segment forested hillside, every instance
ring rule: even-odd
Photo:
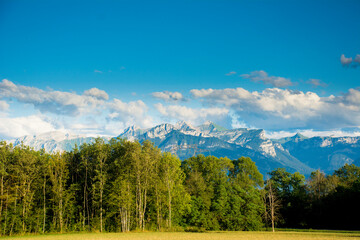
[[[249,158],[230,159],[199,155],[187,159],[181,162],[177,156],[167,152],[162,152],[149,141],[133,142],[122,139],[113,139],[107,143],[99,137],[94,143],[82,145],[68,152],[51,154],[44,151],[36,151],[22,145],[14,147],[2,141],[0,145],[0,235],[34,233],[81,231],[94,231],[107,232],[139,230],[180,230],[191,231],[214,230],[257,230],[270,226],[301,228],[360,229],[357,219],[360,213],[360,168],[354,165],[346,165],[330,175],[315,170],[307,181],[303,174],[287,172],[284,168],[275,169],[265,177],[261,175],[253,161]]]

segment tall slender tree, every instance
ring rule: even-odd
[[[66,159],[61,153],[57,153],[52,155],[50,159],[49,166],[49,174],[52,185],[53,200],[55,204],[55,210],[57,217],[58,226],[61,233],[64,231],[64,210],[65,212],[64,205],[67,193],[66,188],[66,183],[68,176],[68,168],[67,164]],[[53,225],[56,226],[56,221]]]
[[[279,218],[279,212],[281,205],[281,203],[278,197],[277,197],[275,189],[273,187],[273,183],[271,179],[268,179],[266,183],[266,191],[267,199],[265,199],[266,202],[268,207],[265,209],[269,209],[265,213],[269,218],[271,222],[272,230],[272,232],[275,232],[275,224]]]
[[[99,210],[100,228],[100,232],[103,232],[103,202],[105,185],[108,177],[107,170],[107,166],[106,162],[108,158],[109,151],[108,147],[110,146],[106,144],[105,144],[104,140],[100,138],[97,138],[93,144],[91,154],[94,155],[90,158],[94,160],[95,172],[95,176],[93,180],[94,188],[98,194],[94,195],[97,196],[98,200]]]

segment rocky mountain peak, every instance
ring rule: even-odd
[[[291,138],[296,139],[306,139],[309,138],[299,133],[297,133]]]
[[[184,121],[180,121],[175,124],[175,128],[179,130],[187,130],[185,131],[191,130],[195,130],[195,128],[191,125],[188,123]]]

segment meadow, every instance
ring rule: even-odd
[[[333,239],[350,240],[360,239],[360,232],[292,232],[274,232],[276,233],[268,232],[232,232],[220,231],[218,232],[192,233],[186,232],[141,232],[119,233],[85,233],[63,234],[56,234],[27,236],[5,237],[2,239],[11,240],[60,240],[64,239],[69,240],[119,240],[125,239],[134,240],[195,240],[199,239],[206,240],[277,240],[331,240]]]

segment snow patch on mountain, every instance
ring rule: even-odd
[[[350,144],[354,144],[359,143],[359,138],[357,137],[340,137],[339,139],[338,137],[338,141],[339,143]]]
[[[327,147],[332,146],[333,142],[330,140],[332,139],[326,138],[324,139],[323,140],[320,146],[321,147]]]

